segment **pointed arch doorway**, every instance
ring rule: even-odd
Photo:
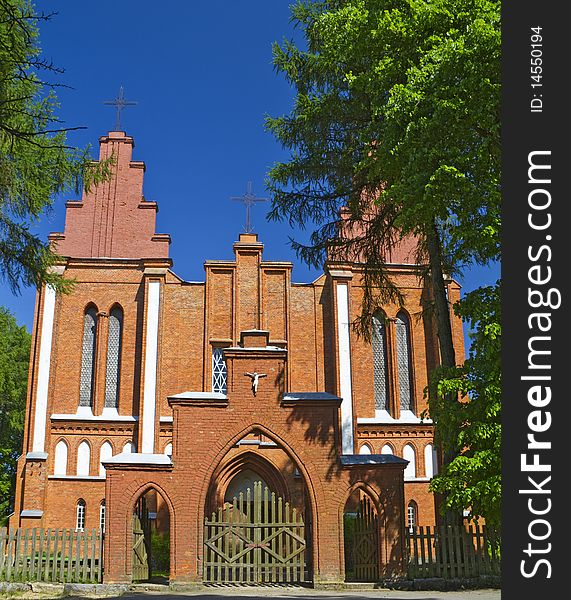
[[[270,454],[272,459],[250,450],[232,454],[215,473],[209,496],[204,524],[203,579],[205,583],[275,584],[300,584],[310,580],[309,538],[310,534],[305,485],[291,460],[282,450],[274,448]]]
[[[345,581],[362,582],[376,582],[379,578],[380,563],[379,558],[379,536],[380,532],[378,510],[371,496],[364,489],[358,488],[349,496],[345,506],[343,516],[344,537]]]

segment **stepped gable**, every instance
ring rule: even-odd
[[[87,258],[169,258],[170,235],[154,233],[158,206],[156,202],[145,200],[143,194],[144,162],[132,160],[134,139],[121,131],[113,131],[100,138],[100,161],[115,156],[113,174],[109,180],[93,187],[87,194],[84,190],[81,200],[68,201],[66,205],[66,219],[64,233],[51,233],[49,239],[56,251],[64,257]]]

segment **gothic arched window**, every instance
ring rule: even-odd
[[[386,327],[382,315],[377,314],[372,317],[372,340],[373,360],[374,382],[375,409],[389,411],[389,405],[388,367],[387,356]]]
[[[117,306],[110,311],[107,351],[107,359],[104,408],[118,408],[120,375],[120,367],[121,347],[123,320],[123,312],[121,308]]]
[[[400,399],[400,406],[401,410],[413,411],[412,386],[411,355],[410,348],[410,325],[408,316],[404,312],[400,312],[396,318],[396,348],[398,372],[398,383]]]
[[[96,335],[97,319],[97,309],[91,305],[85,312],[84,319],[83,337],[80,382],[80,398],[79,405],[85,407],[93,407],[93,401],[94,382],[95,366]]]

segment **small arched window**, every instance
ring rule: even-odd
[[[365,444],[362,445],[359,451],[359,454],[364,455],[369,455],[372,453],[369,445],[365,443]]]
[[[386,329],[383,316],[380,314],[375,314],[372,319],[372,339],[373,361],[374,385],[375,409],[388,411],[390,406],[389,399],[388,372],[387,352]]]
[[[105,499],[103,499],[100,504],[99,520],[100,528],[103,534],[105,532],[106,509],[106,506]]]
[[[84,500],[80,499],[77,503],[76,508],[76,531],[83,531],[85,527],[86,504]]]
[[[404,446],[403,453],[403,458],[409,462],[405,469],[404,474],[404,479],[414,479],[416,476],[416,453],[413,447],[409,444]]]
[[[68,449],[68,445],[64,440],[60,440],[57,444],[55,448],[54,469],[54,475],[65,476],[67,473]]]
[[[112,448],[111,443],[107,441],[102,444],[100,451],[100,461],[99,476],[105,476],[106,470],[103,463],[112,457]]]
[[[394,454],[393,448],[388,444],[384,444],[381,450],[381,454],[385,454],[383,455],[390,454]]]
[[[120,365],[123,321],[123,312],[121,308],[117,306],[111,310],[109,318],[109,326],[107,352],[107,358],[104,407],[118,409],[120,377]]]
[[[407,508],[407,526],[408,530],[412,533],[417,525],[418,521],[418,517],[417,515],[418,511],[416,503],[413,501],[409,501]]]
[[[398,383],[400,399],[400,406],[401,410],[413,411],[411,358],[410,345],[410,324],[408,316],[404,312],[400,312],[396,318],[396,336],[398,376]]]
[[[166,455],[172,457],[173,449],[173,447],[172,442],[170,442],[165,446],[164,453]]]
[[[80,380],[80,398],[79,405],[85,407],[93,407],[93,401],[94,382],[95,366],[96,336],[97,320],[97,310],[94,306],[90,306],[85,312],[84,317],[82,352]]]
[[[82,441],[78,448],[77,455],[77,467],[76,474],[79,476],[89,476],[90,472],[90,447],[87,441]]]

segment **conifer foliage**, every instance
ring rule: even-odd
[[[53,16],[37,12],[30,0],[0,0],[0,278],[7,282],[15,293],[25,286],[50,282],[60,289],[65,287],[62,279],[50,270],[58,259],[47,243],[34,233],[32,225],[51,208],[57,195],[72,187],[79,191],[82,180],[86,187],[109,176],[110,162],[94,167],[89,157],[88,148],[81,150],[66,145],[66,135],[72,128],[63,127],[56,114],[58,106],[55,90],[58,84],[52,81],[62,71],[41,56],[38,27],[40,23],[48,21]]]

